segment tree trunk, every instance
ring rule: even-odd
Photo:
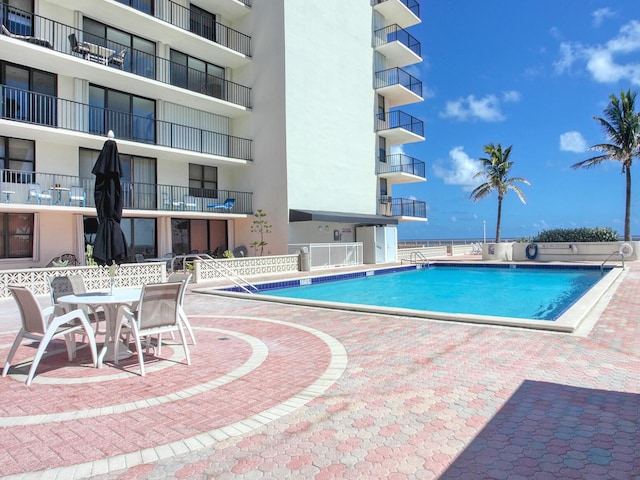
[[[498,199],[498,211],[497,216],[496,233],[496,237],[495,242],[498,243],[500,242],[501,217],[502,197],[499,194]]]
[[[626,168],[626,195],[624,232],[624,241],[632,241],[631,230],[631,169],[628,165]]]

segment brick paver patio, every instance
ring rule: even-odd
[[[198,342],[192,349],[192,367],[185,366],[180,345],[163,347],[161,361],[149,356],[147,377],[140,377],[134,359],[99,369],[89,368],[89,351],[80,349],[76,362],[68,363],[62,342],[52,356],[44,359],[30,388],[22,384],[35,348],[26,341],[16,355],[9,377],[0,379],[0,476],[11,478],[80,478],[115,479],[168,478],[283,478],[346,479],[379,478],[640,479],[640,264],[631,264],[591,332],[583,336],[282,305],[189,293],[185,305]],[[0,323],[0,358],[3,363],[19,325],[14,301],[2,301],[3,319]]]

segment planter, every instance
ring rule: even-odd
[[[484,243],[482,246],[482,260],[501,261],[511,261],[513,258],[513,243]]]
[[[624,261],[633,261],[638,259],[638,251],[640,248],[640,242],[633,241],[629,242],[616,241],[618,242],[546,242],[536,243],[537,249],[527,243],[517,243],[513,244],[513,261],[564,261],[568,262],[575,261],[598,261],[602,262],[609,259],[615,262],[621,260],[621,255],[615,252],[619,252],[623,244],[629,244],[631,249],[626,248]]]

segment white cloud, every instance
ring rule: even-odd
[[[554,65],[557,73],[563,73],[569,71],[573,65],[579,62],[584,62],[584,66],[596,82],[603,83],[614,83],[620,81],[628,81],[635,85],[640,85],[640,63],[636,60],[638,55],[633,55],[634,61],[625,61],[624,57],[630,54],[640,53],[640,21],[633,20],[621,27],[619,33],[603,45],[584,46],[579,43],[563,42],[560,46],[559,56]]]
[[[506,102],[517,102],[520,100],[521,96],[519,92],[514,90],[510,90],[510,91],[503,92],[502,97],[503,101]]]
[[[592,14],[593,19],[593,23],[595,27],[599,27],[603,23],[606,18],[610,18],[615,16],[615,13],[610,9],[605,7],[595,10]]]
[[[578,153],[587,151],[588,145],[586,141],[580,132],[576,131],[570,131],[564,133],[560,135],[560,150],[563,151],[578,152]]]
[[[433,165],[434,174],[443,180],[445,184],[461,186],[464,191],[471,191],[480,182],[472,177],[483,168],[479,161],[471,158],[464,151],[464,147],[458,146],[450,150],[448,164],[444,166],[439,162]]]
[[[462,121],[473,120],[479,120],[491,122],[503,121],[506,117],[501,110],[501,101],[496,95],[487,95],[482,98],[477,98],[473,95],[470,95],[465,98],[460,98],[454,101],[448,101],[445,107],[445,111],[440,113],[441,117],[452,118]],[[514,102],[519,100],[520,94],[516,91],[503,92],[502,100],[506,102]]]

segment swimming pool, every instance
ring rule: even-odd
[[[601,271],[599,266],[589,265],[567,266],[563,265],[487,264],[438,263],[428,267],[408,266],[298,279],[289,281],[259,284],[260,297],[266,300],[345,309],[417,316],[434,319],[457,320],[573,332],[617,276],[612,267]]]

